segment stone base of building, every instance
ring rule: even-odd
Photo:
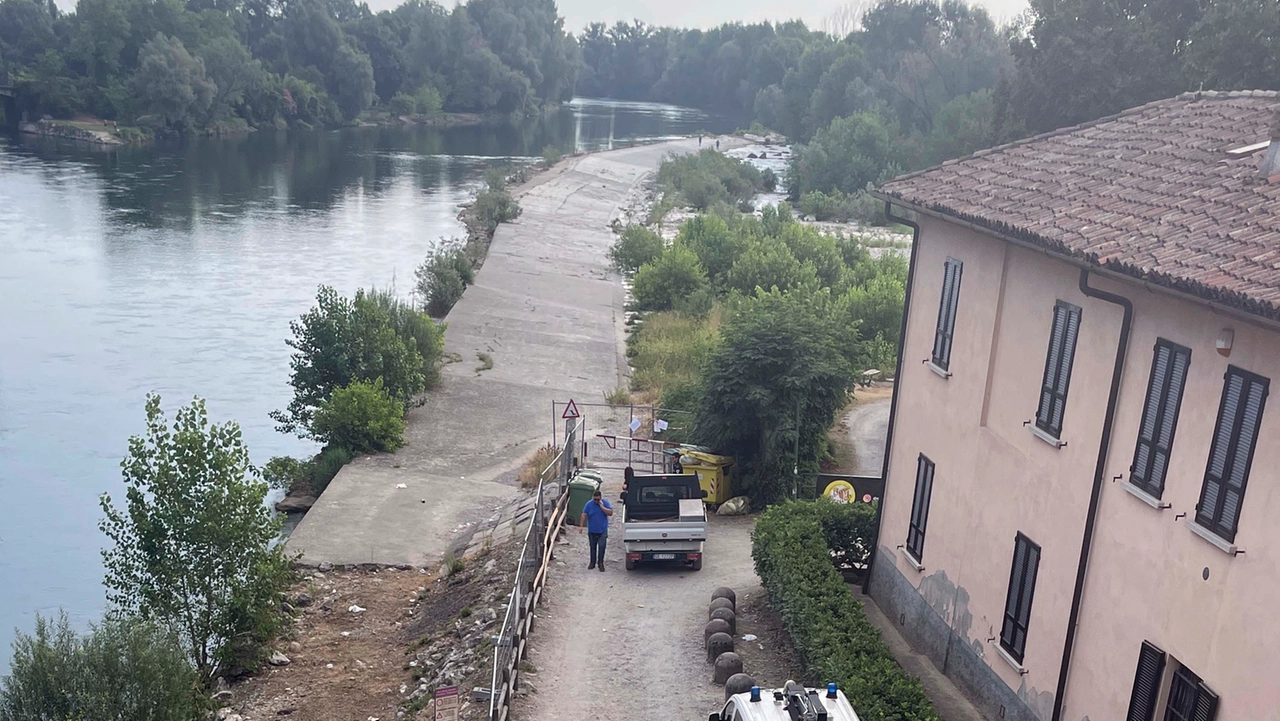
[[[1047,709],[1042,719],[1027,701],[1028,689],[1011,689],[983,659],[997,652],[983,639],[968,639],[955,632],[896,566],[892,549],[880,548],[873,569],[870,590],[871,597],[888,617],[899,625],[899,630],[916,651],[924,655],[965,694],[984,717],[993,721],[1047,721],[1052,705],[1052,694],[1037,694],[1033,688],[1030,692],[1036,706],[1044,707],[1048,695]],[[968,593],[959,588],[966,598]]]

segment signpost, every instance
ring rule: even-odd
[[[574,400],[570,399],[567,404],[565,409],[562,415],[562,419],[570,420],[579,418],[580,414]]]
[[[454,686],[436,688],[435,693],[435,721],[457,721],[459,710],[459,688]]]

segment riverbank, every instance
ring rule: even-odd
[[[621,328],[624,311],[624,288],[606,256],[614,237],[610,224],[644,195],[643,182],[668,153],[696,151],[697,139],[685,139],[568,158],[513,189],[524,211],[516,221],[499,225],[476,281],[449,314],[444,351],[469,361],[445,366],[442,386],[428,395],[425,406],[408,411],[404,446],[398,453],[363,457],[343,468],[288,540],[290,553],[301,553],[303,564],[376,564],[426,566],[440,560],[453,534],[480,522],[519,493],[514,480],[522,461],[547,439],[552,401],[595,399],[624,383],[626,368]],[[493,367],[479,372],[470,361],[482,353],[492,359]]]
[[[113,147],[142,142],[146,136],[135,128],[120,128],[105,121],[94,121],[56,120],[44,119],[37,122],[20,122],[18,128],[20,133],[44,137],[64,139],[102,147]]]

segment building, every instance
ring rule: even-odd
[[[886,483],[869,593],[906,634],[993,719],[1056,721],[1273,721],[1280,718],[1280,522],[1280,407],[1267,408],[1270,381],[1280,378],[1280,123],[1275,92],[1190,93],[943,164],[887,183],[878,195],[916,223],[897,391],[891,416]]]

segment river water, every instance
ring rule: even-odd
[[[49,615],[65,609],[79,628],[98,618],[104,607],[100,565],[99,494],[122,495],[119,467],[129,435],[142,431],[144,396],[157,391],[169,413],[195,395],[205,397],[212,420],[238,420],[256,464],[274,455],[311,453],[314,445],[275,432],[267,413],[288,403],[288,322],[310,308],[318,283],[349,293],[369,285],[410,290],[415,267],[441,239],[464,234],[455,216],[476,189],[484,169],[495,164],[530,162],[549,144],[568,150],[591,150],[700,131],[728,132],[736,123],[673,106],[578,99],[560,112],[518,125],[370,128],[326,132],[256,133],[236,139],[200,139],[181,145],[99,151],[29,137],[0,139],[0,671],[6,671],[13,630],[31,631],[36,613]]]

